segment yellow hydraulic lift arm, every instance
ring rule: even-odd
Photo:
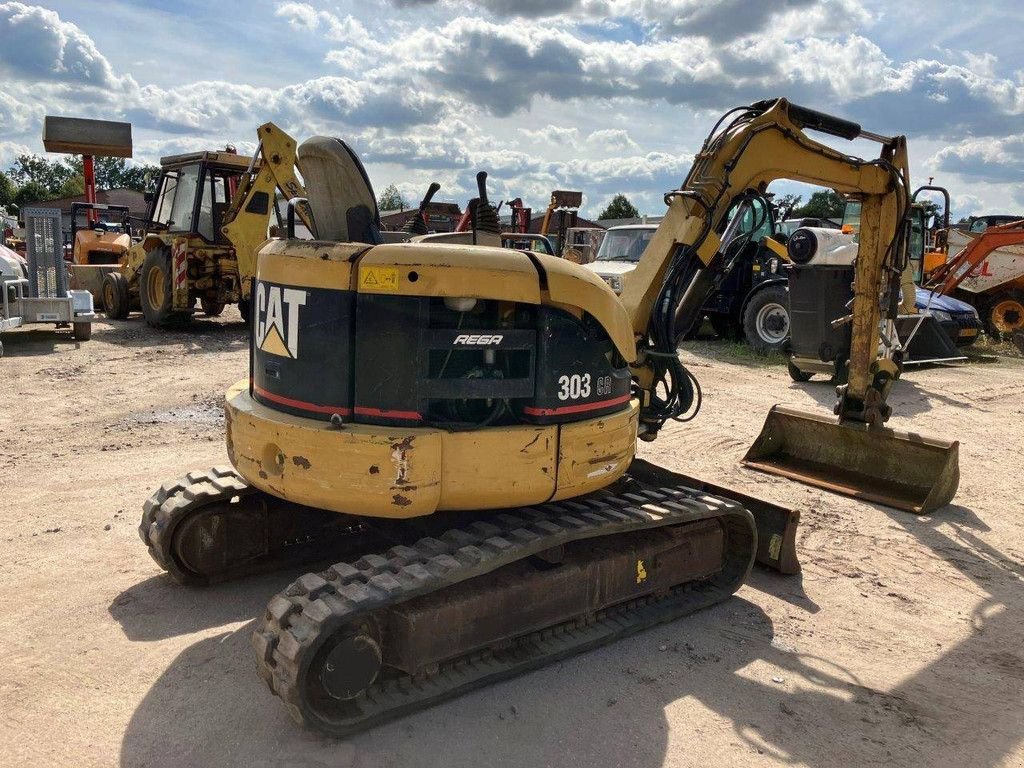
[[[222,223],[222,231],[235,249],[243,299],[249,298],[256,269],[257,250],[267,238],[267,230],[278,189],[286,200],[305,199],[305,190],[296,173],[298,165],[295,140],[273,123],[269,121],[258,128],[259,144],[248,170],[243,176]],[[315,233],[312,215],[306,202],[297,202],[296,211],[304,224]]]

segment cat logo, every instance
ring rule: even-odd
[[[272,285],[259,282],[256,287],[255,344],[261,351],[276,355],[294,359],[298,357],[299,308],[305,306],[309,294],[304,290]]]

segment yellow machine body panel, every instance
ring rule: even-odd
[[[605,486],[623,475],[634,458],[639,410],[639,400],[632,400],[629,410],[607,417],[564,425],[560,427],[557,490],[554,500],[566,499],[581,495]]]
[[[353,261],[358,254],[368,249],[367,245],[359,243],[341,243],[318,241],[303,241],[271,240],[264,245],[260,252],[258,268],[258,279],[284,285],[298,285],[315,288],[351,288],[352,276],[354,272]]]
[[[400,428],[358,424],[336,425],[283,413],[256,402],[249,394],[249,381],[241,380],[228,391],[225,404],[228,455],[235,467],[251,484],[277,497],[342,513],[389,518],[412,518],[444,510],[465,510],[523,506],[576,496],[605,486],[622,476],[631,462],[636,441],[637,403],[619,413],[568,425],[520,425],[454,433],[437,428]]]
[[[75,233],[75,238],[73,246],[73,264],[114,264],[126,254],[131,245],[131,239],[128,234],[112,232],[102,232],[91,230],[80,230]],[[97,259],[98,254],[101,260]]]
[[[540,304],[541,298],[536,269],[527,254],[509,249],[444,243],[436,244],[402,244],[376,245],[359,259],[358,291],[362,293],[384,293],[397,295],[484,298]]]
[[[324,367],[345,341],[344,335],[328,336],[321,347],[316,336],[332,316],[302,326],[303,312],[327,312],[319,301],[348,302],[353,295],[415,302],[423,298],[477,298],[506,307],[532,305],[586,313],[617,334],[608,338],[620,349],[631,334],[628,319],[611,290],[595,275],[574,265],[543,258],[540,265],[524,253],[507,249],[455,245],[376,245],[300,240],[270,240],[261,248],[255,277],[254,336],[257,357],[252,381],[241,381],[229,391],[226,402],[228,446],[232,463],[250,484],[281,498],[349,514],[396,518],[418,517],[438,511],[513,507],[578,496],[608,485],[625,473],[634,456],[640,404],[624,388],[618,396],[605,396],[593,418],[587,418],[591,404],[574,400],[556,401],[550,410],[569,412],[571,422],[498,424],[484,429],[447,429],[425,421],[399,425],[365,423],[359,413],[381,417],[385,403],[348,402],[345,387],[312,403],[302,399],[302,381],[286,390],[280,372],[309,360],[330,387]],[[370,341],[363,349],[389,344],[398,327],[415,322],[415,316],[398,315],[395,328],[355,323],[354,337]],[[304,304],[271,310],[272,292],[294,290]],[[391,367],[400,361],[389,358],[380,363],[384,380],[400,376]],[[538,420],[548,416],[548,409],[535,408]],[[596,378],[578,386],[602,387]]]

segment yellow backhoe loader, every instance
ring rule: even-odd
[[[273,215],[278,214],[278,192],[286,201],[306,194],[296,175],[295,141],[271,122],[258,128],[259,146],[253,158],[237,155],[233,150],[214,152],[207,151],[161,158],[161,172],[141,239],[128,250],[118,269],[108,268],[99,288],[106,316],[124,320],[133,309],[141,309],[148,323],[155,327],[174,327],[190,321],[197,301],[207,316],[219,316],[226,304],[238,303],[243,319],[248,320],[257,249],[266,240]],[[308,212],[300,206],[297,213],[308,224]]]
[[[849,386],[841,393],[839,422],[774,412],[792,433],[811,427],[821,445],[847,445],[837,469],[880,459],[897,450],[913,462],[921,440],[897,437],[872,423],[886,419],[890,363],[877,357],[881,303],[898,271],[906,176],[904,140],[871,136],[854,125],[780,100],[735,109],[727,126],[708,137],[681,189],[667,195],[668,213],[619,299],[596,274],[561,259],[496,247],[424,242],[375,246],[379,220],[372,190],[357,158],[341,140],[315,137],[298,148],[316,240],[275,239],[260,249],[256,275],[250,371],[226,395],[227,452],[233,466],[195,473],[165,484],[146,502],[140,533],[155,560],[181,582],[204,583],[330,554],[337,563],[321,573],[304,575],[271,600],[253,635],[259,673],[296,720],[341,736],[723,600],[741,586],[755,558],[788,572],[796,570],[794,513],[635,459],[636,439],[654,440],[665,423],[692,419],[700,405],[699,387],[676,355],[674,317],[698,313],[725,258],[720,246],[733,203],[782,176],[829,186],[864,200]],[[807,138],[804,128],[883,142],[879,160],[860,161]]]

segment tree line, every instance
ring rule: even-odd
[[[80,156],[70,156],[52,160],[38,155],[24,154],[17,157],[14,163],[6,172],[0,171],[0,207],[17,206],[77,195],[84,194],[84,180],[83,163]],[[129,165],[125,158],[94,157],[94,168],[97,189],[126,188],[144,192],[150,183],[158,179],[159,166],[140,164]]]

